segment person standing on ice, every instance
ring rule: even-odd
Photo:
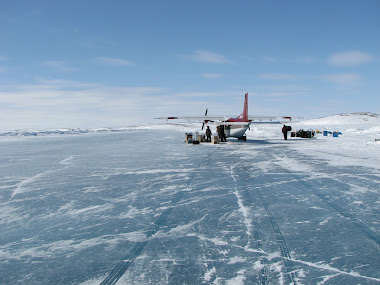
[[[221,138],[221,126],[217,126],[217,128],[216,128],[219,139],[221,140],[222,136]]]
[[[212,134],[210,129],[208,125],[206,131],[206,138],[207,142],[211,142],[211,134]]]
[[[225,127],[223,124],[220,129],[221,141],[227,142],[225,132]]]
[[[287,140],[287,132],[290,131],[291,131],[291,127],[290,126],[286,126],[284,123],[282,130],[284,136],[284,140]]]

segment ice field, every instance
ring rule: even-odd
[[[115,132],[0,138],[0,284],[380,284],[380,142],[375,142],[375,138],[380,138],[379,118],[373,119],[357,115],[291,124],[294,130],[300,128],[327,129],[344,133],[338,138],[318,136],[313,139],[291,138],[285,142],[281,136],[281,126],[253,126],[248,134],[248,142],[233,140],[217,145],[206,144],[190,145],[184,143],[186,126],[167,127],[161,126],[144,127]]]

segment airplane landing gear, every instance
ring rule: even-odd
[[[241,140],[246,141],[246,136],[241,136],[243,137],[239,137],[238,140]]]

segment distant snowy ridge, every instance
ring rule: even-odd
[[[356,113],[352,113],[340,114],[316,119],[306,120],[300,122],[305,125],[324,125],[329,126],[334,125],[363,125],[370,126],[380,125],[380,113],[361,112]]]
[[[124,128],[105,128],[83,129],[77,129],[65,128],[61,129],[45,130],[16,130],[12,131],[0,132],[0,136],[38,136],[42,135],[73,134],[98,133],[103,132],[122,132],[136,128],[137,127],[126,127]]]
[[[363,112],[357,112],[355,113],[348,113],[338,114],[341,116],[353,116],[351,115],[360,116],[367,116],[376,118],[380,118],[380,114],[379,113]]]
[[[380,127],[380,113],[361,112],[353,113],[339,114],[320,118],[301,121],[286,123],[292,125],[314,128],[319,128],[340,127],[346,130],[352,127],[358,127],[362,130],[367,129],[371,129],[375,131]],[[110,127],[102,128],[96,128],[80,129],[64,128],[48,130],[28,130],[0,131],[0,136],[30,136],[53,135],[78,134],[110,132],[122,132],[139,129],[172,129],[185,130],[192,129],[197,130],[199,126],[199,123],[188,123],[162,123],[151,125],[145,125],[125,127],[115,128]],[[265,125],[261,128],[267,128]],[[271,128],[276,128],[276,126],[272,126]]]
[[[11,137],[20,136],[32,136],[55,135],[65,135],[70,134],[74,135],[77,134],[100,133],[107,133],[124,132],[133,130],[156,129],[178,129],[180,130],[192,127],[198,129],[200,123],[180,123],[176,124],[158,123],[160,124],[148,125],[144,125],[121,127],[115,127],[93,128],[86,128],[82,129],[78,128],[64,128],[44,130],[34,130],[32,129],[20,130],[0,131],[0,136],[13,136]]]
[[[94,128],[86,128],[82,129],[78,128],[75,129],[71,128],[64,128],[44,130],[31,130],[33,129],[20,130],[0,131],[0,136],[32,136],[55,135],[65,135],[70,134],[74,135],[77,134],[100,133],[104,133],[109,132],[107,133],[124,132],[133,130],[154,129],[167,129],[171,126],[182,128],[187,126],[187,128],[195,124],[187,123],[172,124],[169,126],[168,124],[164,123],[159,123],[161,124],[149,125],[130,126],[124,127],[116,127]],[[198,125],[200,123],[195,123]]]

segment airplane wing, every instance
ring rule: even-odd
[[[208,122],[208,124],[219,125],[223,125],[230,126],[234,125],[241,126],[246,126],[252,123],[250,122],[237,122],[221,121],[210,121],[212,122]]]
[[[291,121],[292,119],[291,117],[285,116],[248,116],[248,120],[252,122],[250,123],[280,123],[286,121]]]
[[[224,121],[228,119],[227,117],[217,116],[186,116],[178,117],[172,116],[174,117],[164,117],[154,118],[157,119],[162,119],[169,120],[176,119],[180,120],[197,121]]]
[[[162,117],[156,118],[154,119],[176,120],[181,120],[194,121],[216,123],[222,125],[243,125],[241,124],[245,122],[225,122],[230,118],[227,116],[183,116],[179,117],[174,116],[170,117]],[[275,116],[248,116],[248,120],[247,124],[250,123],[280,123],[286,121],[291,121],[291,117]]]

